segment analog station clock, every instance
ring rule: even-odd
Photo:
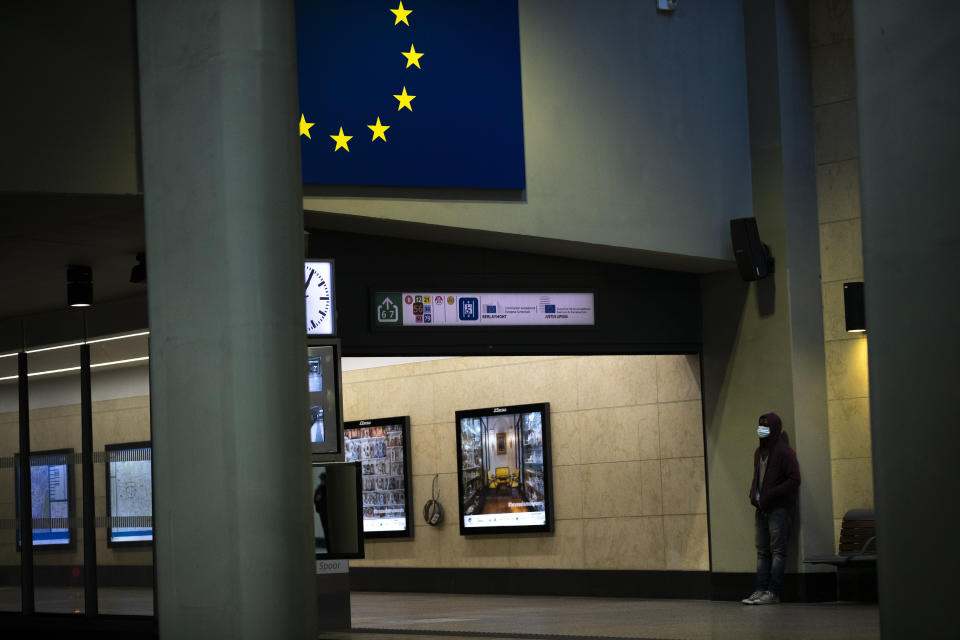
[[[305,295],[306,317],[306,331],[307,335],[329,336],[334,335],[334,302],[332,276],[333,276],[332,261],[305,261]]]

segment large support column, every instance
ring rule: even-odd
[[[918,6],[893,0],[856,1],[854,5],[857,88],[859,108],[863,242],[875,499],[878,522],[880,627],[884,638],[955,638],[960,557],[936,542],[943,531],[950,537],[960,522],[959,481],[956,469],[960,440],[954,403],[958,377],[960,295],[956,277],[960,266],[960,184],[956,175],[960,160],[960,85],[956,82],[960,56],[960,5],[954,2],[928,2]]]
[[[753,510],[747,498],[752,470],[752,454],[758,442],[755,429],[760,413],[775,411],[784,419],[784,429],[800,460],[802,480],[797,525],[788,558],[789,573],[808,573],[812,569],[802,564],[803,555],[830,552],[833,547],[833,528],[816,199],[805,2],[755,0],[744,3],[744,13],[754,215],[763,241],[769,244],[777,261],[775,274],[765,280],[747,285],[733,271],[703,278],[704,342],[704,398],[711,527],[711,554],[715,598],[744,597],[752,588],[750,577],[756,567]],[[833,578],[787,577],[784,598],[812,600],[833,597]]]
[[[158,619],[161,638],[315,638],[316,612],[304,369],[305,347],[301,290],[303,248],[293,3],[279,0],[143,2],[137,5],[151,345],[151,404],[153,437]]]

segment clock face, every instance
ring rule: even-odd
[[[334,305],[332,286],[332,263],[328,261],[305,262],[305,295],[306,317],[306,334],[311,335],[334,335],[333,315]]]

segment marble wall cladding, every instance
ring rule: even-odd
[[[859,156],[859,138],[857,122],[857,105],[855,99],[814,107],[815,153],[817,164],[821,164],[849,160]]]
[[[640,461],[613,463],[585,464],[580,467],[583,486],[586,490],[582,492],[582,517],[587,519],[632,516],[642,515],[642,482]]]
[[[504,366],[500,369],[503,394],[503,403],[509,405],[540,402],[543,397],[551,396],[551,412],[575,411],[577,407],[577,390],[578,386],[577,367],[572,365],[575,361],[565,362],[549,361],[536,361]]]
[[[642,515],[661,515],[663,512],[662,503],[663,505],[662,487],[661,464],[661,460],[643,460],[641,463],[641,505]]]
[[[678,458],[661,460],[661,479],[662,509],[664,514],[686,515],[693,514],[706,514],[706,493],[704,460],[702,456],[697,458]]]
[[[594,356],[596,357],[580,358],[578,364],[578,408],[582,410],[594,408],[657,403],[657,378],[655,357]]]
[[[665,546],[665,569],[670,570],[706,571],[710,569],[709,556],[709,543],[707,531],[707,515],[668,515],[663,517],[664,538]]]
[[[660,457],[665,458],[686,458],[703,455],[703,427],[701,403],[698,401],[674,402],[659,405]]]
[[[629,406],[577,412],[577,422],[580,439],[581,464],[634,460],[640,459],[639,440],[639,421],[643,412],[642,407]]]
[[[822,283],[824,338],[825,342],[855,339],[861,337],[854,333],[848,333],[846,329],[843,292],[844,286],[842,281]]]
[[[810,55],[813,101],[814,105],[822,105],[851,99],[856,97],[856,79],[854,57],[854,44],[852,40],[845,40],[813,48]]]
[[[821,224],[857,218],[861,217],[860,194],[859,158],[819,165],[816,171],[818,211],[818,219]]]
[[[812,47],[816,47],[846,40],[852,41],[854,37],[852,0],[813,0],[809,3],[810,31],[810,43]]]
[[[576,465],[555,467],[553,475],[554,485],[553,489],[555,516],[555,520],[578,519],[585,517],[583,505],[585,493],[592,495],[592,491],[585,491],[585,480],[594,476],[590,474],[586,474],[584,466]]]
[[[656,356],[658,402],[662,403],[692,400],[699,400],[701,396],[699,355],[695,354],[687,355],[672,355]]]
[[[709,567],[706,542],[707,535],[699,361],[698,355],[657,356],[547,357],[491,357],[457,358],[380,368],[375,378],[344,372],[345,420],[387,416],[357,411],[391,407],[390,415],[411,415],[414,515],[417,526],[413,540],[367,541],[367,559],[353,562],[359,566],[479,567],[657,569],[666,568],[665,535],[680,537],[671,543],[670,565],[679,570],[704,570]],[[455,410],[544,401],[550,401],[555,533],[541,534],[461,536],[458,534]],[[440,474],[440,500],[447,512],[440,527],[425,527],[420,511],[430,492],[434,472]],[[404,393],[402,400],[357,398],[366,393],[392,393]],[[412,404],[430,404],[432,416]],[[664,444],[663,428],[670,430]]]
[[[866,338],[863,334],[846,333],[844,320],[843,281],[863,281],[859,154],[856,103],[856,78],[853,39],[852,0],[815,0],[809,3],[811,59],[811,80],[814,102],[818,218],[820,225],[820,248],[828,403],[828,420],[835,516],[835,541],[839,540],[840,516],[849,508],[872,507],[871,449]]]
[[[842,518],[845,512],[851,509],[864,509],[873,507],[873,474],[871,458],[854,458],[852,459],[836,459],[831,461],[833,481],[833,501],[835,518]]]
[[[867,360],[867,345],[866,338],[826,342],[825,346],[826,364],[827,396],[828,400],[835,400],[847,398],[863,398],[869,395]]]
[[[658,516],[647,517],[608,518],[584,520],[584,569],[614,569],[661,570],[665,569],[663,518]]]
[[[823,282],[844,281],[863,281],[863,269],[861,223],[859,219],[847,220],[820,225],[821,258],[821,278]]]
[[[551,437],[552,459],[555,466],[576,465],[581,464],[581,432],[579,420],[579,412],[570,412],[566,413],[551,413]]]
[[[845,398],[828,401],[828,421],[830,434],[831,454],[832,459],[859,458],[870,458],[872,454],[871,449],[870,416],[869,397]]]

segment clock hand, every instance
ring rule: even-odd
[[[306,282],[305,283],[305,290],[309,285],[311,280],[315,272],[311,270]]]

